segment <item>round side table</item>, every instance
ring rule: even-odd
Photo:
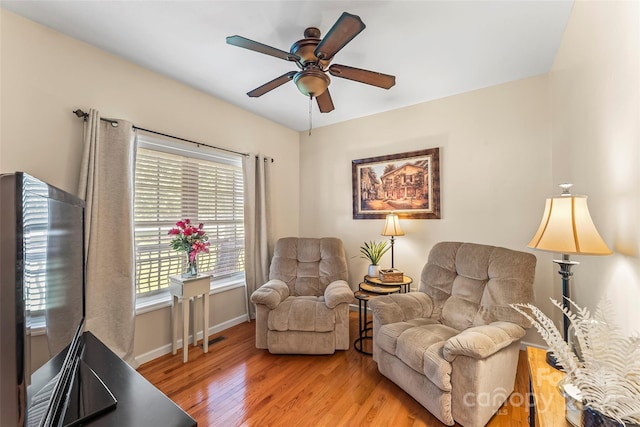
[[[355,298],[358,300],[359,308],[358,316],[359,326],[359,337],[354,342],[354,348],[361,353],[371,355],[371,352],[364,350],[363,345],[364,340],[372,340],[373,337],[368,334],[374,329],[370,326],[373,322],[368,320],[367,313],[367,309],[368,301],[377,295],[364,291],[360,290],[354,293]]]
[[[364,282],[360,284],[360,289],[380,294],[394,293],[398,291],[394,291],[388,292],[387,290],[392,288],[399,287],[399,293],[406,293],[410,290],[410,286],[413,282],[413,279],[409,276],[404,275],[402,281],[396,282],[386,282],[381,280],[377,277],[367,276],[364,277]]]
[[[403,281],[398,283],[384,282],[375,277],[365,276],[364,281],[359,284],[359,290],[353,294],[358,301],[359,309],[358,315],[359,327],[359,336],[354,342],[354,348],[361,353],[371,355],[372,353],[364,349],[363,344],[365,340],[373,340],[372,334],[373,330],[372,325],[373,321],[368,319],[368,301],[378,296],[387,295],[394,293],[407,293],[413,280],[410,276],[404,276]]]

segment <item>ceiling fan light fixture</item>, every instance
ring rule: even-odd
[[[293,78],[294,82],[301,93],[306,96],[317,97],[326,91],[330,83],[330,78],[323,72],[318,69],[310,68],[312,69],[307,69],[297,72]]]

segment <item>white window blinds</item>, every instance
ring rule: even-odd
[[[138,296],[150,294],[168,287],[168,275],[182,273],[186,257],[185,252],[175,252],[170,245],[171,236],[167,234],[179,219],[189,218],[195,224],[203,223],[210,241],[210,253],[198,254],[198,271],[218,278],[244,272],[243,180],[240,159],[226,158],[214,154],[208,155],[202,151],[190,152],[183,148],[171,150],[171,145],[149,143],[150,139],[139,137],[136,159],[135,186],[135,212],[136,291]]]

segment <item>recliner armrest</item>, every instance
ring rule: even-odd
[[[333,309],[338,305],[342,303],[351,303],[354,299],[354,294],[346,281],[342,280],[338,280],[329,284],[326,288],[324,294],[325,299],[325,303],[329,308]]]
[[[375,317],[379,320],[382,325],[386,324],[399,322],[416,318],[426,318],[430,317],[433,311],[433,302],[429,295],[422,292],[411,292],[403,294],[394,294],[372,298],[369,302],[369,306],[372,310]]]
[[[468,328],[457,335],[450,338],[445,344],[443,350],[444,357],[447,361],[451,362],[459,355],[467,356],[476,359],[483,359],[491,355],[508,346],[521,338],[525,335],[525,329],[516,324],[508,322],[493,322],[492,324]]]
[[[250,298],[251,302],[255,304],[261,304],[265,305],[270,309],[274,309],[289,296],[289,289],[285,282],[275,279],[269,281],[253,292]]]

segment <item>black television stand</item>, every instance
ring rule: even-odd
[[[157,426],[170,427],[188,427],[197,426],[197,422],[125,362],[116,355],[90,332],[85,332],[82,338],[84,342],[84,351],[82,355],[82,363],[91,368],[117,400],[116,406],[112,408],[106,408],[104,412],[82,423],[83,426],[99,427],[106,426],[129,427],[153,427]],[[38,390],[46,385],[52,379],[52,373],[58,372],[54,366],[48,366],[57,362],[54,358],[34,373],[31,378],[32,382],[31,386]]]

